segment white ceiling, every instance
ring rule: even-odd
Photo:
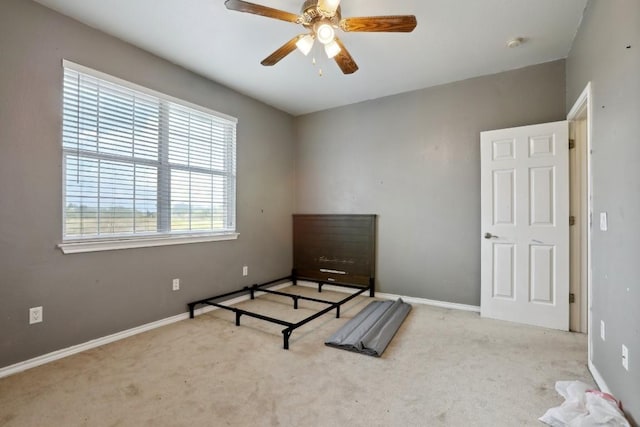
[[[342,17],[411,14],[417,16],[418,26],[412,33],[342,33],[338,34],[360,68],[354,75],[343,75],[333,60],[316,55],[323,74],[321,78],[311,60],[296,50],[273,67],[262,67],[259,62],[295,35],[305,32],[299,25],[255,15],[227,10],[221,0],[36,0],[44,5],[133,44],[222,84],[294,115],[298,115],[468,78],[550,61],[566,57],[588,0],[342,0]],[[252,2],[298,14],[303,0],[252,0]],[[507,39],[520,36],[527,38],[526,43],[515,49],[506,48]]]

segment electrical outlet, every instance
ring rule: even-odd
[[[629,368],[628,364],[629,354],[628,349],[623,343],[622,348],[622,365],[628,372]]]
[[[38,307],[34,307],[29,309],[29,324],[33,324],[42,322],[43,320],[43,308],[44,307],[40,306]]]
[[[600,325],[600,336],[603,341],[605,341],[605,324],[603,320],[601,320]]]
[[[175,291],[179,290],[180,288],[180,279],[178,278],[174,278],[172,284],[172,290]]]
[[[243,266],[242,272],[243,276],[248,276],[248,266]]]

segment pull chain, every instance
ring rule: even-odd
[[[316,43],[313,47],[313,52],[312,59],[311,61],[313,66],[318,66],[318,76],[321,77],[323,76],[322,63],[322,55],[322,51],[318,45],[318,43]],[[320,55],[319,58],[321,59],[317,60],[316,59],[316,53]]]

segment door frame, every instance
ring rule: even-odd
[[[593,114],[592,89],[591,82],[588,82],[586,86],[567,115],[567,119],[570,123],[574,123],[579,120],[586,120],[586,144],[580,149],[586,149],[585,155],[577,156],[582,160],[581,166],[586,172],[586,188],[582,188],[581,198],[582,202],[586,201],[587,213],[586,226],[581,231],[581,233],[586,233],[586,240],[587,250],[586,263],[582,263],[581,268],[581,273],[582,277],[586,277],[586,281],[582,280],[581,293],[587,296],[586,304],[582,304],[580,308],[582,310],[586,308],[587,323],[588,357],[588,361],[591,366],[592,360],[592,351],[593,329],[591,310],[592,304],[592,233],[593,215],[592,186],[592,122]],[[584,245],[585,239],[581,239]],[[581,148],[577,145],[577,149]]]

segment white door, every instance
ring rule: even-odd
[[[569,322],[569,193],[568,122],[563,121],[543,124],[491,131],[481,132],[481,316],[564,330],[568,330]]]

